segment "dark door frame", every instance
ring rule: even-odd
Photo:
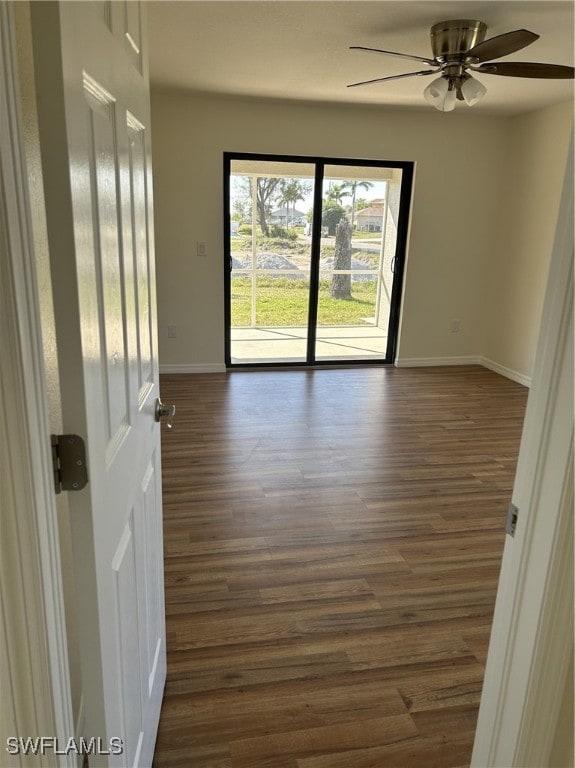
[[[390,364],[395,362],[401,300],[410,215],[414,168],[414,161],[394,161],[290,155],[235,152],[227,152],[223,152],[224,223],[224,270],[225,366],[230,368],[295,367]],[[311,164],[315,165],[313,216],[310,275],[310,292],[306,362],[279,361],[270,363],[231,363],[231,273],[232,269],[231,236],[230,186],[231,164],[233,160],[249,160]],[[396,247],[393,261],[394,270],[388,327],[388,338],[385,358],[360,360],[315,360],[321,238],[321,216],[324,170],[326,165],[389,168],[402,169]]]

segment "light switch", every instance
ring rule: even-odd
[[[203,241],[197,241],[196,243],[197,251],[197,255],[200,257],[206,257],[207,255],[207,247],[205,242]]]

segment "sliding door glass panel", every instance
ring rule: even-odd
[[[322,216],[318,305],[315,350],[316,361],[386,359],[394,261],[396,253],[397,221],[402,174],[401,169],[350,165],[325,165],[322,195]]]
[[[313,164],[270,160],[236,160],[231,161],[230,184],[230,247],[231,263],[230,286],[230,355],[232,364],[307,362],[311,254],[311,232],[315,168]]]

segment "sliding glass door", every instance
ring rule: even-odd
[[[313,164],[266,160],[231,160],[229,180],[230,228],[228,237],[229,249],[229,291],[231,363],[306,363],[308,355],[308,328],[310,309],[311,238],[309,233],[312,222],[307,213],[313,206],[315,168]]]
[[[393,202],[401,188],[402,170],[398,168],[330,164],[324,166],[322,201],[322,221],[325,225],[322,230],[320,254],[320,273],[315,348],[315,361],[350,360],[375,360],[387,358],[393,276],[392,270],[397,248],[397,232],[392,214]]]
[[[413,164],[225,154],[226,365],[301,365],[352,362],[394,362]]]

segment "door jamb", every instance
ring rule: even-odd
[[[16,737],[52,736],[66,744],[75,734],[70,688],[68,655],[57,516],[54,494],[40,315],[30,209],[31,204],[26,179],[19,101],[18,65],[12,4],[3,2],[0,6],[0,155],[1,163],[0,212],[3,278],[0,282],[5,313],[2,331],[3,353],[1,406],[10,448],[10,459],[2,462],[2,471],[6,475],[8,503],[3,505],[2,544],[9,553],[10,579],[0,579],[0,596],[3,608],[1,619],[6,642],[1,662],[10,664],[11,702],[11,724],[29,732],[1,734]],[[77,756],[71,752],[59,755],[47,752],[38,765],[77,766]]]
[[[471,768],[547,765],[558,720],[560,700],[573,650],[573,221],[573,146],[571,142],[558,218],[537,348],[534,374],[529,396],[512,501],[519,510],[515,538],[506,537]]]

